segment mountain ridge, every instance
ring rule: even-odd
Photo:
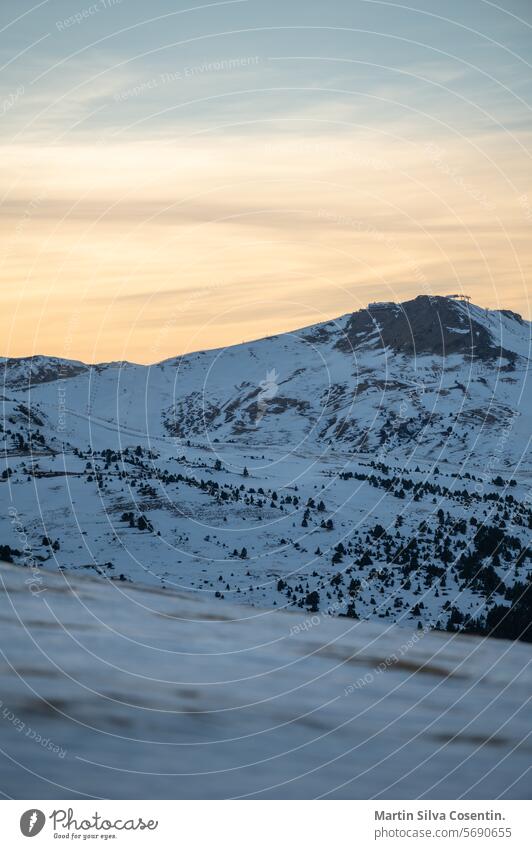
[[[43,354],[24,355],[19,357],[0,357],[0,363],[6,368],[27,362],[35,362],[52,361],[59,365],[69,365],[88,368],[111,368],[132,366],[151,368],[169,363],[174,363],[183,358],[231,348],[235,349],[262,342],[274,340],[287,335],[312,331],[316,328],[318,334],[326,328],[344,321],[346,325],[343,330],[350,341],[346,343],[346,350],[352,350],[356,344],[351,347],[349,333],[359,316],[373,322],[387,310],[404,315],[409,321],[412,305],[438,304],[449,309],[451,304],[451,315],[461,315],[468,314],[473,321],[477,321],[480,313],[492,315],[498,314],[502,317],[512,320],[523,326],[529,325],[532,329],[532,322],[524,318],[518,313],[508,309],[494,309],[484,308],[450,296],[430,295],[419,295],[414,298],[401,302],[374,302],[351,313],[345,313],[331,319],[299,326],[291,330],[221,347],[194,350],[149,363],[139,363],[129,360],[118,360],[89,363],[81,360]],[[375,330],[375,324],[365,326],[369,332]],[[423,348],[418,346],[418,352],[425,352]],[[452,347],[447,353],[455,352]]]

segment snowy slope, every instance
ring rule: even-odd
[[[484,310],[463,302],[440,298],[421,297],[405,304],[371,308],[324,324],[230,348],[192,354],[147,367],[117,362],[95,366],[41,357],[4,361],[4,390],[15,390],[14,398],[28,397],[51,416],[51,425],[60,425],[65,438],[94,440],[94,447],[109,437],[101,432],[109,425],[125,437],[138,435],[155,442],[172,435],[180,441],[199,437],[204,443],[233,441],[256,445],[281,445],[287,449],[325,450],[331,442],[351,450],[380,450],[392,454],[411,449],[421,459],[437,455],[445,443],[445,453],[462,461],[472,450],[477,461],[488,456],[498,435],[514,414],[511,444],[504,445],[500,462],[517,462],[527,446],[527,429],[523,420],[529,409],[524,406],[531,342],[530,323],[506,312]],[[64,422],[58,415],[58,392],[63,392]],[[116,438],[109,447],[120,447]]]
[[[530,759],[529,704],[531,694],[530,649],[526,644],[422,631],[315,615],[260,611],[201,598],[75,576],[35,572],[30,587],[27,568],[0,566],[2,639],[0,666],[0,790],[14,798],[479,798],[527,798]]]
[[[260,606],[297,607],[359,617],[489,632],[514,604],[501,636],[523,636],[522,617],[530,595],[530,391],[530,323],[507,311],[485,310],[460,300],[424,296],[402,304],[379,304],[324,324],[222,350],[195,353],[149,366],[113,363],[90,366],[45,357],[4,361],[3,412],[5,471],[0,486],[6,508],[0,520],[3,556],[27,566],[37,561],[42,569],[88,570],[121,581],[137,581]]]

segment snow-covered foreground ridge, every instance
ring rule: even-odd
[[[453,298],[422,296],[402,304],[378,304],[329,322],[232,348],[191,354],[149,366],[118,363],[91,365],[45,357],[3,361],[3,426],[4,468],[1,478],[0,556],[29,568],[89,570],[113,580],[200,592],[222,605],[229,600],[267,607],[297,607],[314,612],[526,638],[532,611],[529,544],[532,519],[530,492],[530,322],[507,310],[487,310]]]
[[[374,798],[525,798],[529,789],[530,739],[531,654],[529,645],[299,613],[276,612],[214,602],[194,596],[57,573],[36,574],[30,586],[26,569],[3,564],[0,568],[2,640],[0,675],[0,790],[14,798]]]

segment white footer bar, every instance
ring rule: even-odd
[[[164,847],[215,847],[221,844],[232,849],[269,849],[302,845],[307,849],[351,846],[355,849],[370,847],[454,847],[517,847],[523,849],[532,845],[526,801],[363,801],[207,801],[140,800],[86,801],[1,801],[2,845],[7,847],[26,846],[94,845]]]

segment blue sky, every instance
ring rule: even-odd
[[[39,102],[66,94],[69,82],[100,111],[79,128],[79,132],[117,126],[121,121],[147,114],[146,104],[128,104],[116,113],[111,92],[119,93],[121,84],[140,84],[162,73],[174,73],[224,59],[258,57],[258,66],[243,66],[214,83],[207,72],[189,80],[190,99],[252,89],[276,89],[275,93],[261,92],[185,107],[147,121],[146,132],[195,120],[246,113],[251,119],[297,111],[314,103],[322,109],[323,96],[304,92],[305,87],[354,92],[351,98],[337,94],[354,115],[382,116],[389,121],[408,104],[440,111],[442,116],[453,116],[462,128],[477,131],[490,123],[483,109],[496,121],[517,129],[528,129],[531,88],[532,38],[532,10],[528,2],[507,2],[503,8],[488,2],[418,2],[415,9],[389,2],[291,2],[244,0],[207,4],[189,1],[180,3],[113,0],[25,3],[7,0],[0,11],[3,62],[11,62],[2,72],[2,91],[7,95],[22,84],[26,87],[26,106],[10,117],[13,123]],[[183,99],[179,86],[170,86],[152,95],[151,105],[170,109]],[[399,104],[394,108],[366,101],[369,96],[388,96]],[[60,127],[60,110],[49,107]],[[462,98],[472,101],[476,108],[469,108]]]

